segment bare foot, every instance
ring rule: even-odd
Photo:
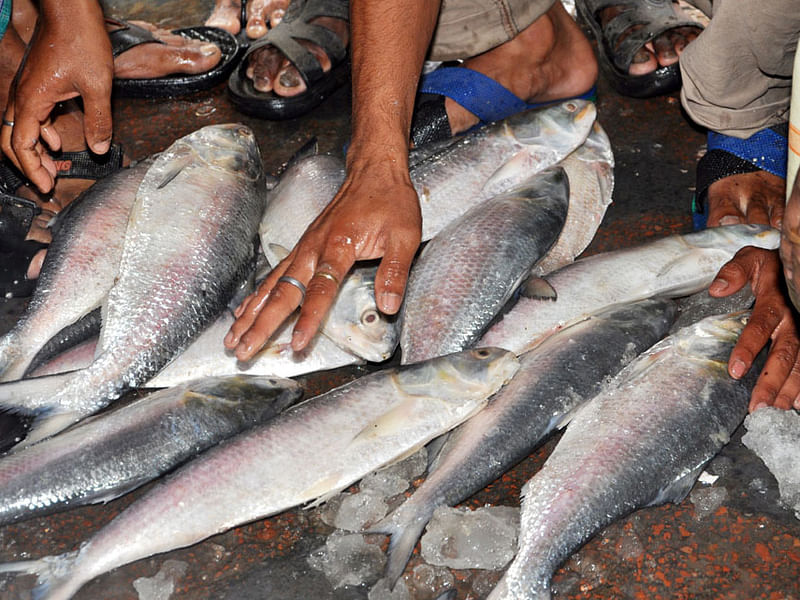
[[[637,76],[645,75],[654,71],[659,67],[668,66],[677,62],[680,55],[687,45],[699,35],[702,30],[698,27],[677,27],[658,36],[637,51],[629,68],[629,74]],[[625,9],[625,5],[604,8],[599,15],[601,23],[604,26]],[[618,45],[631,33],[641,28],[643,25],[633,25],[618,39]],[[678,17],[685,20],[686,16],[676,1],[673,6]]]
[[[304,92],[306,88],[305,82],[293,64],[286,59],[282,53],[271,45],[255,51],[249,58],[249,62],[246,71],[246,76],[252,79],[254,88],[261,92],[268,92],[273,91],[278,95],[286,97],[295,96]],[[320,17],[311,21],[334,31],[346,46],[349,40],[349,24],[345,21],[331,17]],[[330,59],[323,49],[312,43],[303,40],[299,40],[318,60],[324,72],[330,71],[332,65]]]
[[[275,27],[283,17],[288,6],[290,0],[250,0],[247,5],[246,26],[246,34],[251,39],[257,39],[266,34],[268,27]],[[215,0],[215,7],[205,24],[208,26],[221,28],[235,35],[241,31],[241,0]]]
[[[483,54],[465,61],[466,66],[496,80],[519,97],[529,102],[544,102],[579,95],[588,91],[597,79],[598,71],[596,59],[591,44],[560,2],[556,2],[550,10],[521,32],[513,39]],[[466,130],[478,123],[479,119],[453,100],[446,97],[445,106],[453,133],[458,133]]]
[[[757,224],[767,224],[777,228],[781,228],[785,206],[785,179],[767,172],[759,170],[754,172],[732,175],[716,181],[708,187],[706,202],[707,226],[712,226],[748,223]]]
[[[156,78],[171,74],[193,74],[206,72],[218,64],[221,59],[221,51],[215,44],[186,38],[142,21],[131,21],[131,23],[151,31],[163,44],[149,43],[137,45],[114,58],[115,77],[125,79]],[[112,23],[108,23],[109,33],[118,28]]]

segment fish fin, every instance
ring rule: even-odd
[[[501,166],[487,179],[482,188],[482,195],[486,197],[490,197],[503,192],[529,178],[531,173],[537,171],[537,166],[533,156],[529,149],[523,149],[518,152],[508,160]]]
[[[71,598],[85,582],[81,580],[76,580],[72,577],[73,567],[80,553],[76,551],[54,556],[47,556],[37,560],[15,562],[0,564],[0,573],[12,573],[17,572],[36,575],[38,584],[32,591],[32,600],[42,600],[46,598]]]
[[[155,189],[163,189],[179,175],[184,168],[192,162],[193,156],[187,153],[186,155],[178,157],[170,163],[171,168],[163,173],[163,176],[158,184],[157,184]]]
[[[427,451],[427,472],[431,473],[436,469],[439,459],[442,455],[442,451],[447,442],[450,437],[451,432],[447,432],[434,439],[426,445]]]
[[[365,533],[380,533],[390,535],[390,540],[387,555],[387,562],[384,576],[388,579],[390,590],[402,575],[413,551],[422,533],[430,518],[420,515],[415,518],[403,518],[403,509],[406,504],[404,504],[377,523],[365,530]]]
[[[340,483],[342,475],[338,473],[323,478],[315,483],[312,487],[304,491],[302,495],[313,499],[303,507],[307,509],[313,508],[326,502],[332,497],[340,492],[350,484],[341,487]]]
[[[673,277],[671,273],[679,273],[682,271],[692,271],[696,270],[698,261],[698,254],[693,252],[689,252],[671,261],[663,266],[656,276],[660,280],[668,280]],[[672,297],[680,297],[695,293],[697,290],[697,281],[690,280],[685,283],[678,283],[671,287],[656,285],[661,291],[658,293],[663,296]],[[675,281],[685,281],[686,277],[675,277]]]
[[[688,495],[707,462],[705,460],[701,465],[688,473],[671,482],[661,489],[655,499],[648,504],[648,506],[653,506],[670,502],[678,504]]]
[[[367,425],[358,433],[354,437],[351,444],[360,442],[366,440],[374,439],[395,434],[402,430],[403,426],[408,422],[408,416],[413,413],[419,401],[419,398],[409,397],[395,404],[376,419]]]
[[[44,411],[35,416],[28,428],[25,438],[16,445],[14,449],[20,449],[29,446],[54,435],[67,428],[81,419],[83,415],[72,411],[66,412]]]
[[[550,283],[544,279],[539,277],[530,277],[521,285],[521,296],[532,299],[557,301],[557,293]]]
[[[278,263],[283,260],[289,255],[290,251],[283,246],[279,244],[275,243],[268,244],[269,248],[269,253],[267,256],[271,263],[274,259],[275,263],[272,267],[277,266]]]

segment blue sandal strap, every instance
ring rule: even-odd
[[[708,135],[708,150],[722,150],[753,164],[757,168],[786,179],[787,158],[788,146],[786,137],[781,135],[772,129],[768,128],[755,133],[747,139],[742,139],[710,131]]]

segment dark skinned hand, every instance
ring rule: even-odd
[[[771,345],[767,359],[752,393],[749,408],[751,412],[761,406],[774,406],[781,409],[800,408],[800,342],[796,327],[796,314],[783,293],[781,264],[777,252],[753,247],[746,247],[741,250],[721,269],[709,288],[710,295],[714,297],[724,297],[735,293],[749,282],[756,299],[750,318],[730,356],[728,370],[732,378],[741,378],[750,368],[756,355],[771,341]]]
[[[60,150],[61,138],[52,125],[50,114],[59,102],[81,96],[84,108],[84,132],[88,146],[97,154],[104,154],[110,147],[112,132],[110,96],[113,77],[113,57],[100,6],[95,0],[55,0],[43,3],[38,22],[26,58],[20,67],[11,90],[4,118],[15,123],[13,129],[5,125],[0,132],[0,144],[4,154],[44,193],[53,188],[56,171],[55,165],[40,140],[44,141],[51,150]]]
[[[378,158],[351,167],[340,191],[324,211],[312,224],[292,251],[235,311],[236,320],[225,339],[225,347],[234,350],[238,360],[248,360],[259,351],[278,327],[298,306],[302,299],[300,290],[290,283],[277,281],[286,274],[307,286],[306,298],[293,332],[292,349],[300,351],[311,341],[334,300],[339,285],[356,261],[382,257],[375,279],[375,294],[378,307],[383,313],[394,314],[399,310],[411,263],[421,240],[421,217],[418,199],[409,179],[405,156]]]

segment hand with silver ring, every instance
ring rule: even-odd
[[[14,127],[14,121],[10,121],[4,118],[2,120],[3,126],[6,126],[12,128]]]
[[[305,299],[306,291],[306,286],[296,278],[286,275],[282,275],[278,280],[279,284],[281,282],[287,283],[297,288],[301,293],[301,298],[299,304],[301,307]]]

